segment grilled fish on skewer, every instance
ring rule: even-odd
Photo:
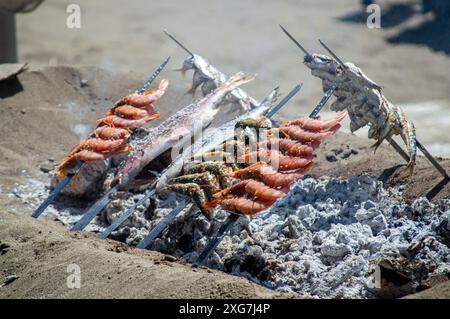
[[[209,62],[206,58],[194,53],[189,50],[170,34],[166,31],[163,32],[190,55],[184,60],[182,67],[178,70],[184,75],[188,70],[194,70],[192,86],[187,92],[194,96],[199,87],[205,96],[222,84],[227,81],[228,77],[211,64]],[[245,111],[248,111],[257,107],[261,104],[249,96],[246,92],[239,88],[237,88],[226,97],[222,103],[226,104],[227,103],[236,104]]]
[[[351,63],[343,63],[323,42],[319,40],[324,47],[336,59],[322,55],[321,57],[305,63],[311,70],[311,74],[322,79],[324,91],[333,83],[337,83],[337,90],[333,93],[338,99],[332,104],[331,109],[336,111],[341,110],[347,110],[351,121],[350,127],[353,132],[364,126],[369,125],[369,138],[373,138],[377,140],[374,146],[375,150],[381,144],[384,139],[391,141],[392,135],[400,135],[404,141],[407,147],[409,155],[409,162],[408,167],[412,170],[415,162],[416,150],[416,140],[412,122],[406,121],[406,117],[401,109],[390,103],[381,92],[381,87],[364,74],[362,70]]]

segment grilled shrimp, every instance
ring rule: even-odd
[[[338,114],[334,119],[328,120],[324,120],[308,118],[301,118],[286,122],[282,123],[282,127],[291,126],[300,126],[302,129],[314,132],[335,131],[340,127],[340,123],[347,114],[347,112],[343,111]]]
[[[312,155],[309,155],[305,158],[289,156],[284,155],[279,151],[260,149],[260,150],[246,154],[244,157],[245,162],[250,160],[259,157],[259,160],[270,163],[278,164],[280,171],[287,171],[299,169],[304,169],[308,167],[312,162]]]
[[[238,195],[251,194],[260,199],[267,201],[275,201],[282,197],[286,195],[286,190],[278,190],[270,187],[261,182],[249,179],[240,181],[233,185],[213,195],[216,198],[221,198],[226,197],[230,195]]]
[[[93,137],[100,138],[105,140],[126,139],[130,136],[130,132],[125,129],[108,127],[109,126],[101,126],[97,128],[96,128],[92,134]]]
[[[153,109],[153,105],[148,106],[150,107],[143,108],[139,108],[126,104],[124,104],[114,109],[114,114],[121,117],[128,119],[139,119],[146,116],[154,113]],[[107,116],[112,115],[114,115],[108,113]]]
[[[104,160],[116,155],[127,152],[131,149],[129,145],[122,145],[117,147],[113,150],[109,152],[105,152],[101,153],[90,150],[85,149],[77,152],[66,157],[61,163],[54,171],[59,175],[65,175],[64,171],[65,172],[75,167],[80,160],[87,162],[99,161]]]
[[[263,141],[258,143],[258,147],[263,149],[267,148],[270,149],[277,148],[281,151],[285,152],[286,154],[291,156],[308,158],[313,155],[314,149],[318,147],[321,144],[316,142],[315,143],[303,144],[295,140],[287,138],[280,138],[272,137],[267,141]]]
[[[96,123],[100,124],[105,124],[112,127],[127,128],[134,128],[142,125],[154,119],[159,118],[160,114],[159,110],[155,113],[148,115],[143,118],[135,120],[131,119],[127,119],[120,117],[116,115],[110,115],[105,117],[101,119]]]
[[[260,180],[265,184],[271,187],[275,188],[286,187],[296,180],[303,176],[306,170],[298,170],[293,173],[284,173],[278,172],[272,167],[262,162],[257,162],[245,168],[233,172],[228,176],[243,179],[251,179],[256,178]]]
[[[270,131],[273,133],[281,133],[285,135],[290,137],[290,138],[302,143],[308,143],[319,142],[324,139],[333,136],[333,131],[321,132],[313,132],[307,131],[297,126],[288,126],[286,127],[277,128]]]
[[[225,199],[219,202],[224,209],[240,213],[247,215],[253,215],[258,213],[264,210],[269,208],[273,203],[273,202],[264,201],[260,200],[253,200],[242,197],[234,197],[236,198]]]
[[[100,153],[104,152],[108,152],[112,151],[123,144],[125,141],[125,139],[108,140],[104,140],[99,138],[88,138],[90,139],[86,139],[76,146],[68,155],[72,155],[82,150],[87,150],[96,152]]]
[[[162,79],[157,90],[150,90],[146,91],[142,94],[135,92],[129,95],[122,98],[115,106],[120,106],[126,104],[131,105],[138,108],[143,108],[148,106],[163,96],[168,86],[169,82],[168,80]]]
[[[295,157],[299,157],[310,158],[313,154],[314,148],[318,147],[317,143],[312,143],[312,145],[306,145],[298,143],[291,147],[287,150],[287,154]]]

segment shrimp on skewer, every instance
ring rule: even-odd
[[[235,212],[241,213],[245,215],[254,215],[266,209],[270,208],[273,202],[260,200],[253,200],[242,197],[237,197],[221,200],[220,204],[224,209]]]
[[[100,126],[100,124],[105,124],[112,127],[125,128],[134,128],[142,125],[154,119],[159,118],[160,114],[160,112],[158,111],[152,114],[151,114],[139,119],[128,119],[120,117],[116,115],[110,115],[105,117],[101,119],[97,122]]]
[[[126,139],[130,136],[131,133],[128,130],[119,128],[114,128],[106,126],[102,126],[95,129],[91,136],[105,140]]]
[[[285,152],[286,154],[291,156],[309,158],[309,156],[313,155],[314,150],[321,144],[317,142],[305,144],[300,143],[295,140],[287,138],[281,138],[271,137],[267,141],[263,141],[258,143],[258,148],[263,149],[270,149],[277,148],[281,151]]]
[[[139,119],[154,113],[153,109],[153,105],[144,109],[139,108],[126,104],[125,104],[114,109],[114,114],[123,118],[135,120],[135,119]],[[113,115],[112,112],[107,114],[109,115]]]
[[[235,178],[244,179],[250,179],[255,178],[261,180],[265,184],[271,187],[276,188],[284,187],[288,186],[293,182],[303,176],[306,170],[297,170],[296,172],[288,173],[282,173],[278,172],[272,167],[262,162],[257,162],[245,168],[235,171],[227,176]]]
[[[73,155],[83,150],[87,150],[101,153],[104,152],[109,152],[113,151],[120,146],[125,143],[125,139],[105,140],[98,138],[89,138],[84,140],[73,149],[69,154],[69,156]]]
[[[333,136],[333,131],[321,132],[315,132],[307,131],[298,126],[288,126],[286,127],[276,128],[271,130],[272,133],[282,133],[290,138],[302,143],[308,143],[319,142],[326,138]]]
[[[63,176],[67,170],[68,171],[74,168],[80,160],[86,162],[91,162],[104,160],[116,155],[123,153],[129,152],[131,148],[129,145],[124,144],[114,149],[107,152],[103,152],[103,153],[85,149],[78,151],[71,155],[65,158],[61,163],[54,171],[61,176]]]
[[[290,126],[300,126],[302,129],[315,132],[333,131],[337,130],[340,126],[340,122],[344,119],[347,114],[347,111],[342,111],[334,119],[328,120],[323,120],[311,118],[307,118],[305,117],[289,121],[283,122],[281,126],[283,127]]]
[[[306,158],[289,156],[284,155],[278,151],[261,149],[260,150],[246,154],[243,158],[246,161],[248,161],[255,158],[259,158],[259,160],[279,166],[280,171],[287,171],[299,169],[304,169],[308,167],[312,162],[312,155],[308,155]]]
[[[119,102],[116,103],[116,107],[123,105],[131,105],[138,108],[142,108],[150,106],[153,103],[158,100],[164,95],[169,84],[168,80],[162,79],[157,90],[150,90],[146,91],[142,94],[135,92],[122,98]]]
[[[270,187],[261,182],[249,179],[240,181],[233,185],[213,195],[218,199],[232,195],[243,195],[247,193],[251,194],[260,199],[268,201],[275,201],[280,198],[286,195],[286,190],[278,190]]]

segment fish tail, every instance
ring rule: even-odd
[[[231,91],[237,88],[242,85],[251,81],[255,78],[255,75],[245,75],[243,72],[239,72],[229,78],[224,84],[225,87],[230,91]]]

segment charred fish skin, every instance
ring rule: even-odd
[[[191,157],[195,154],[200,154],[208,150],[215,148],[225,140],[230,139],[234,134],[235,124],[247,118],[257,118],[267,113],[279,98],[279,87],[276,87],[269,95],[268,97],[263,100],[257,108],[253,109],[238,117],[224,124],[216,130],[222,134],[216,134],[212,133],[207,135],[202,135],[200,139],[196,140],[194,144],[189,147],[176,159],[171,163],[165,172],[160,178],[156,186],[157,191],[161,189],[165,186],[168,180],[180,174],[186,162],[189,162]]]
[[[188,92],[194,96],[196,91],[200,86],[203,94],[206,95],[216,88],[224,83],[228,78],[227,76],[216,68],[205,58],[194,53],[192,56],[188,56],[184,61],[182,67],[179,69],[183,74],[190,70],[194,70],[193,80],[192,85]],[[247,111],[258,107],[259,103],[254,99],[249,96],[246,92],[239,88],[238,88],[226,97],[223,102],[224,103],[238,104],[244,111]]]
[[[197,134],[205,127],[210,124],[218,112],[220,104],[226,95],[240,86],[253,80],[255,76],[249,76],[239,72],[230,78],[224,83],[202,99],[187,106],[170,117],[159,126],[150,130],[145,138],[140,142],[137,145],[126,160],[120,165],[112,182],[113,186],[119,184],[121,188],[137,176],[142,169],[160,154],[181,142],[183,138],[190,137]]]

